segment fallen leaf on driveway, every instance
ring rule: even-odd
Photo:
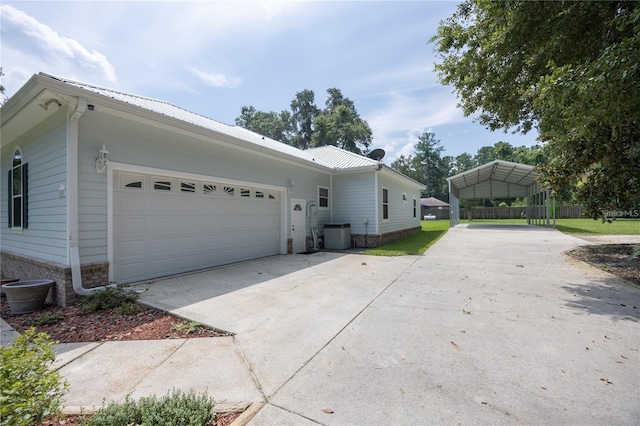
[[[335,412],[331,409],[329,408],[324,408],[322,410],[324,413],[331,414]]]
[[[600,382],[601,380],[603,383],[610,384],[614,384],[607,379],[605,378],[600,378]]]
[[[459,346],[454,342],[452,340],[450,343],[458,350],[460,350]]]

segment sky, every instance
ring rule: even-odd
[[[34,74],[43,72],[167,102],[232,126],[244,106],[252,106],[261,111],[288,111],[296,93],[306,89],[313,90],[317,107],[324,107],[327,89],[336,88],[353,101],[360,116],[368,122],[374,134],[371,149],[382,148],[387,152],[383,162],[389,164],[401,155],[412,155],[415,143],[423,132],[433,132],[444,148],[443,155],[475,154],[480,147],[504,141],[516,146],[536,144],[535,131],[525,135],[489,131],[469,117],[464,117],[452,88],[440,84],[433,65],[437,60],[430,38],[436,33],[439,22],[454,14],[456,1],[259,1],[203,1],[195,2],[159,1],[3,1],[0,5],[0,65],[5,73],[2,82],[9,98]]]

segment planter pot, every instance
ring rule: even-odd
[[[6,279],[0,279],[0,295],[4,295],[4,291],[1,286],[2,285],[9,283],[16,282],[20,280],[17,278],[8,278]]]
[[[21,314],[28,313],[43,309],[45,301],[49,291],[55,282],[51,280],[34,280],[32,281],[21,281],[5,284],[1,286],[6,295],[9,306],[12,314]]]

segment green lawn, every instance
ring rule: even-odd
[[[600,220],[581,218],[579,219],[556,219],[556,229],[564,233],[571,234],[588,234],[611,235],[640,235],[640,219],[617,219],[611,223],[604,223]],[[471,222],[480,224],[485,223],[512,224],[517,223],[522,224],[526,224],[526,219],[475,219]],[[469,220],[461,220],[460,223],[469,223]]]
[[[370,249],[363,252],[362,254],[384,256],[391,256],[414,255],[422,254],[441,237],[449,230],[449,220],[432,220],[430,221],[421,221],[422,231],[410,236],[393,242],[374,249]]]

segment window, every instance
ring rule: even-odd
[[[194,182],[184,182],[184,181],[180,183],[181,192],[194,193],[196,192],[196,183]]]
[[[8,173],[8,226],[11,228],[28,228],[27,215],[27,164],[23,162],[23,155],[20,147],[17,147],[14,152],[12,162],[12,166]]]
[[[240,188],[240,196],[243,197],[250,197],[251,193],[250,189],[246,188]]]
[[[223,189],[223,194],[229,196],[235,196],[235,188],[231,186],[224,186]]]
[[[382,204],[383,216],[383,220],[388,220],[389,218],[389,201],[388,203],[389,197],[389,190],[386,188],[382,188]]]
[[[255,192],[255,198],[265,198],[264,192],[257,190]]]
[[[153,189],[159,191],[171,191],[172,183],[172,182],[168,180],[166,181],[162,180],[164,181],[154,181]]]
[[[318,187],[318,204],[319,208],[325,208],[325,209],[329,207],[329,189],[325,187]]]
[[[143,189],[144,185],[143,184],[144,180],[143,176],[123,173],[121,173],[119,178],[120,180],[120,188],[125,189]]]
[[[206,195],[215,195],[216,193],[217,188],[215,184],[207,183],[208,184],[203,184],[203,193]]]
[[[413,201],[413,217],[416,218],[417,218],[417,200],[414,196]]]

